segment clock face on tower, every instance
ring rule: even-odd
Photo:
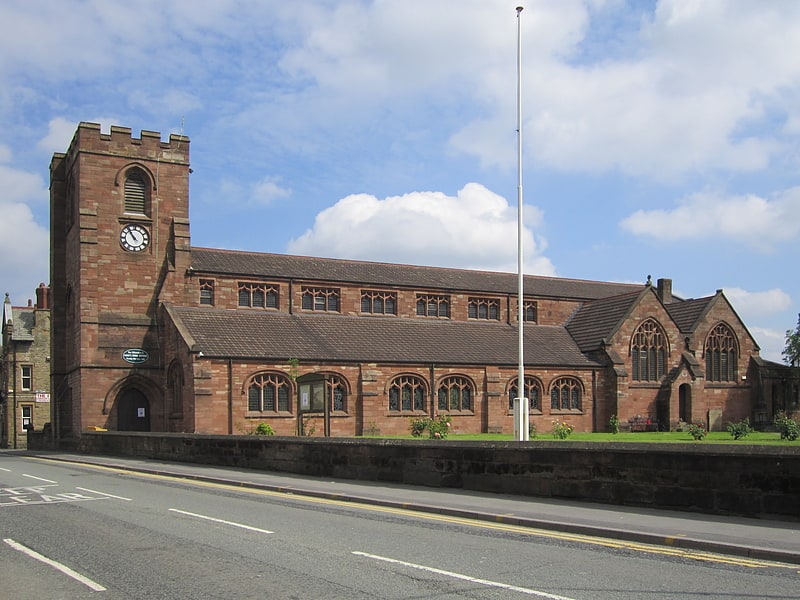
[[[146,249],[150,240],[149,232],[144,226],[136,224],[128,224],[122,230],[120,236],[120,244],[123,249],[132,252],[140,252]]]

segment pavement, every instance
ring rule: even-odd
[[[335,480],[275,472],[168,462],[147,459],[76,454],[59,452],[24,452],[26,456],[119,468],[131,471],[248,487],[290,494],[389,507],[604,538],[800,565],[800,522],[702,514],[529,497],[476,492],[447,488],[434,488],[352,480]]]

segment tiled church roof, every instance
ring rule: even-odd
[[[184,307],[165,305],[174,322],[194,351],[201,351],[208,357],[269,358],[278,361],[295,358],[301,361],[380,362],[426,364],[516,365],[518,360],[517,328],[501,323],[471,323],[395,317],[359,317],[340,315],[309,315],[250,310],[225,310],[202,307]],[[524,334],[525,364],[539,366],[591,367],[598,365],[583,355],[563,327],[534,325],[526,325]]]
[[[641,296],[643,289],[636,292],[594,301],[579,308],[567,324],[566,328],[581,350],[585,352],[593,351],[598,349],[603,338],[609,338],[626,315]]]
[[[682,332],[689,332],[693,331],[695,325],[698,320],[703,314],[715,296],[712,296],[703,298],[686,300],[682,302],[667,304],[665,308]]]
[[[196,273],[221,274],[232,276],[324,281],[369,285],[373,287],[382,285],[432,289],[452,290],[507,294],[517,292],[517,274],[347,260],[200,248],[192,247],[192,267]],[[527,275],[524,280],[524,293],[529,296],[584,300],[603,298],[640,290],[643,285],[591,281]]]

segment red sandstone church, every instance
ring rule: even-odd
[[[637,285],[526,276],[522,311],[517,310],[517,274],[497,273],[191,247],[189,224],[189,139],[174,134],[164,143],[159,133],[144,131],[135,139],[128,128],[114,127],[105,135],[97,124],[81,123],[67,152],[54,155],[51,165],[52,394],[54,431],[60,440],[73,440],[90,426],[116,430],[243,434],[266,422],[278,435],[408,434],[410,418],[449,415],[456,432],[513,432],[512,399],[518,395],[517,318],[522,313],[525,355],[524,396],[529,399],[531,424],[540,432],[550,431],[554,420],[570,422],[578,431],[605,431],[613,414],[621,421],[672,430],[684,422],[702,422],[714,430],[745,417],[764,425],[790,401],[777,364],[760,359],[758,345],[721,290],[706,298],[682,299],[673,295],[669,278]]]

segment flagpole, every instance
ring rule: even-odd
[[[519,359],[517,385],[517,397],[514,404],[515,438],[519,441],[529,441],[529,405],[525,393],[524,344],[524,317],[523,236],[524,232],[523,209],[522,152],[522,64],[521,41],[521,20],[520,15],[524,7],[518,5],[516,9],[517,19],[517,112],[518,202],[518,355]]]

